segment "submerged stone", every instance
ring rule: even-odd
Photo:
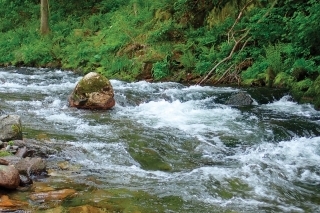
[[[6,212],[16,212],[13,210],[18,209],[19,209],[23,207],[27,207],[28,205],[28,203],[20,201],[10,199],[7,195],[2,195],[0,198],[0,211],[1,213],[3,209]],[[10,211],[11,210],[13,211]]]
[[[99,208],[88,205],[85,205],[81,206],[69,208],[69,212],[72,213],[77,213],[81,212],[86,213],[104,213],[105,211]]]
[[[73,189],[63,189],[55,191],[42,192],[34,193],[30,196],[31,200],[40,202],[57,201],[61,201],[75,194],[77,192]]]
[[[81,109],[102,109],[100,110],[111,109],[115,104],[114,93],[113,88],[109,80],[105,77],[100,74],[94,72],[90,72],[82,78],[76,86],[72,93],[69,97],[69,106],[74,107]]]
[[[164,160],[156,150],[144,147],[136,147],[134,148],[130,148],[129,151],[130,155],[140,164],[143,169],[149,170],[153,170],[168,171],[172,170],[172,169],[171,165]]]

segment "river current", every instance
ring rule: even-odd
[[[7,113],[21,115],[25,138],[34,137],[45,134],[55,146],[67,143],[71,148],[62,147],[58,154],[50,156],[50,160],[62,159],[78,165],[78,171],[66,174],[79,184],[101,189],[124,189],[123,194],[118,193],[119,197],[134,196],[133,192],[139,191],[157,199],[158,204],[144,199],[139,200],[141,206],[150,206],[154,212],[319,212],[320,205],[320,112],[315,110],[311,104],[296,104],[290,96],[284,93],[281,97],[272,97],[267,100],[254,98],[254,105],[249,107],[234,107],[223,104],[230,95],[240,91],[253,92],[242,88],[203,86],[188,86],[171,82],[159,83],[137,82],[129,83],[116,80],[111,80],[115,92],[116,106],[110,111],[87,111],[68,107],[67,98],[81,77],[69,71],[28,68],[0,68],[0,108]]]

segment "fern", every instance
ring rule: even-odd
[[[264,48],[265,50],[265,59],[268,64],[268,65],[273,71],[276,74],[281,72],[284,71],[285,67],[281,55],[283,51],[283,44],[277,44],[275,45],[270,45]]]

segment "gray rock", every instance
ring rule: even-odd
[[[19,186],[20,182],[20,179],[18,170],[13,166],[8,166],[0,165],[0,187],[1,187],[9,189],[15,189]]]
[[[27,157],[28,151],[25,145],[24,147],[23,147],[19,149],[18,150],[16,154],[14,154],[18,157],[22,157],[21,158]]]
[[[29,177],[32,175],[39,175],[43,172],[46,172],[46,162],[44,159],[38,158],[32,158],[26,157],[28,158],[22,158],[14,165],[17,170],[18,170],[20,174],[26,175]]]
[[[15,145],[21,148],[21,147],[25,147],[26,145],[26,141],[24,140],[13,140],[14,144]]]
[[[16,139],[22,139],[22,128],[20,116],[16,115],[0,115],[0,140],[4,141],[8,141]]]
[[[243,106],[252,105],[253,101],[250,95],[247,94],[243,92],[239,92],[239,93],[234,94],[230,96],[230,97],[226,102],[225,104],[229,105],[238,106]]]
[[[24,186],[22,187],[29,185],[33,183],[33,180],[29,177],[24,175],[20,175],[20,186]]]
[[[25,156],[34,157],[40,157],[45,158],[50,156],[48,155],[54,155],[58,153],[58,152],[55,148],[52,143],[46,143],[32,139],[25,139],[25,143],[24,144],[27,148],[27,155]],[[62,146],[64,145],[62,144],[61,144]]]
[[[4,161],[5,161],[10,165],[14,165],[20,161],[21,159],[21,157],[18,157],[13,155],[9,155],[9,156],[2,157],[1,159]]]

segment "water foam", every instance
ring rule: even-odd
[[[293,115],[297,115],[307,117],[309,118],[313,116],[320,116],[320,112],[315,110],[313,106],[310,104],[299,104],[293,101],[292,102],[292,97],[287,95],[287,96],[282,97],[279,101],[275,101],[275,102],[260,106],[262,107],[262,108],[271,110],[277,112],[289,114]]]

